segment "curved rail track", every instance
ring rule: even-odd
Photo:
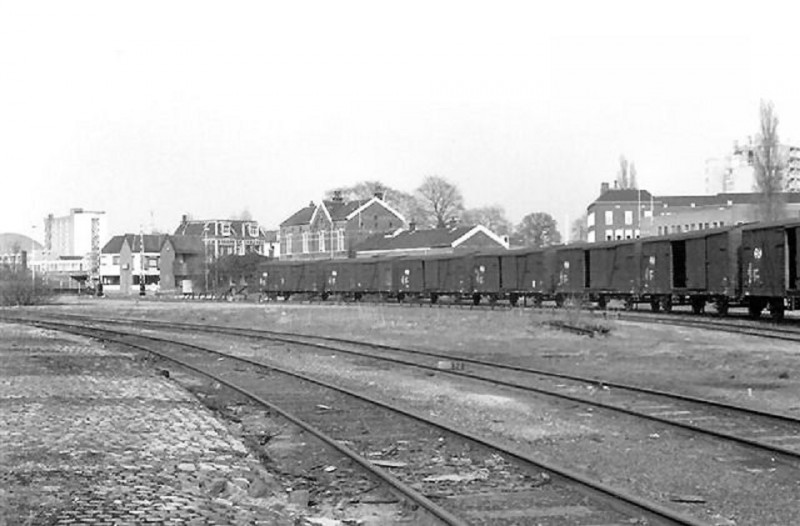
[[[14,321],[87,336],[147,351],[229,387],[280,414],[308,430],[410,501],[416,503],[442,524],[563,524],[565,518],[574,524],[606,524],[623,522],[698,526],[704,524],[696,519],[555,465],[539,461],[487,439],[452,428],[431,418],[277,366],[184,342],[73,322],[18,319]],[[434,474],[438,460],[431,461],[431,452],[438,458],[462,459],[474,466],[481,466],[478,474],[453,490],[435,483],[450,480],[447,475]],[[390,464],[397,474],[383,470],[365,458],[370,451],[384,451],[388,448],[399,454]]]
[[[96,319],[66,316],[84,323],[134,324],[142,328],[204,332],[268,340],[290,344],[299,344],[319,350],[332,351],[468,378],[613,411],[671,426],[715,439],[727,440],[757,452],[778,456],[795,463],[800,462],[800,418],[784,414],[768,412],[724,402],[596,378],[500,363],[448,353],[398,347],[340,338],[268,330],[152,321],[147,322],[117,319]],[[439,366],[442,360],[457,363],[458,369],[442,370]]]

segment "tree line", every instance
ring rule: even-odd
[[[363,181],[348,187],[331,189],[326,194],[326,199],[330,199],[337,193],[345,200],[369,199],[377,193],[383,193],[384,201],[403,215],[407,221],[415,223],[417,228],[446,228],[455,223],[463,225],[482,225],[501,236],[508,236],[512,246],[542,247],[560,243],[561,239],[556,220],[547,212],[535,212],[528,214],[516,225],[506,218],[505,208],[497,204],[472,208],[466,207],[462,194],[458,186],[447,179],[437,175],[430,175],[425,177],[420,185],[412,192],[404,192],[378,181]]]

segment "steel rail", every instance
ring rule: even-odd
[[[346,388],[329,383],[307,375],[247,358],[237,356],[191,344],[157,337],[126,333],[116,330],[97,328],[76,327],[64,322],[25,320],[27,324],[87,335],[79,331],[95,331],[132,337],[180,346],[229,358],[251,365],[277,371],[376,405],[434,427],[452,435],[471,441],[483,447],[493,449],[516,460],[549,472],[592,491],[597,496],[605,500],[610,499],[623,503],[639,512],[660,520],[683,526],[711,526],[692,517],[625,491],[591,479],[575,471],[544,461],[535,459],[523,452],[466,431],[458,430],[416,412],[391,405]],[[183,365],[182,361],[149,349],[141,349]],[[209,377],[214,375],[186,363],[191,368]],[[97,339],[115,341],[111,338],[91,336]],[[116,341],[124,345],[134,346],[124,341]],[[371,465],[365,458],[366,465]]]
[[[490,362],[473,358],[452,356],[447,354],[401,348],[394,346],[361,342],[339,338],[249,329],[154,321],[142,322],[123,320],[89,320],[101,323],[145,323],[152,326],[176,327],[207,332],[266,339],[291,344],[298,344],[317,349],[344,353],[456,376],[539,394],[621,413],[725,440],[800,461],[800,451],[688,423],[649,414],[607,403],[505,380],[491,378],[459,370],[443,370],[436,367],[392,357],[379,357],[350,349],[345,349],[312,342],[296,340],[291,337],[313,339],[351,345],[356,345],[384,350],[451,360],[487,367],[568,380],[667,398],[741,413],[748,416],[767,418],[800,425],[800,418],[743,407],[713,400],[596,379]],[[243,332],[256,333],[249,336]]]

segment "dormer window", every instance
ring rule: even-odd
[[[250,237],[258,237],[259,233],[258,225],[256,224],[248,224],[248,233]]]
[[[230,236],[231,234],[231,224],[229,223],[221,223],[220,228],[221,226],[221,235],[224,236]]]

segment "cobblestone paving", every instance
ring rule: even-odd
[[[0,324],[0,526],[23,524],[81,524],[104,525],[161,524],[291,524],[300,519],[285,507],[276,484],[241,443],[205,408],[183,390],[134,361],[132,355],[103,348],[100,344],[36,329]]]

